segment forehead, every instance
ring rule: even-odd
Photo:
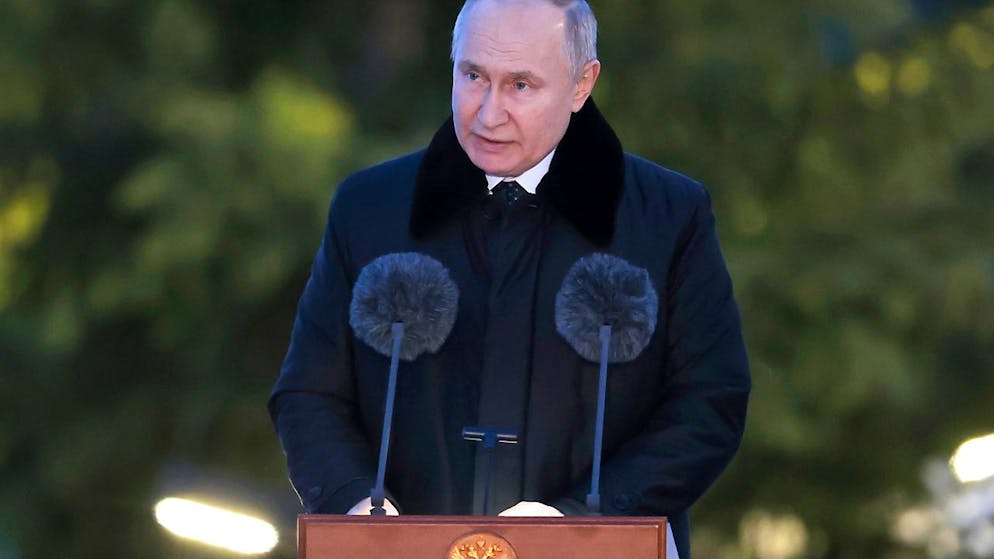
[[[517,70],[532,69],[536,67],[566,65],[564,46],[566,20],[565,11],[547,2],[512,0],[480,0],[466,16],[457,55],[456,63],[467,62],[483,65],[497,65],[508,64],[520,66]]]

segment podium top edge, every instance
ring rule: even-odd
[[[461,525],[470,524],[484,526],[516,526],[520,525],[573,526],[666,526],[667,517],[603,516],[535,517],[512,517],[457,515],[420,515],[376,516],[333,514],[299,514],[298,524],[383,524],[406,525],[418,524],[437,525]]]

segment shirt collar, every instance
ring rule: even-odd
[[[486,178],[488,186],[491,192],[500,182],[509,181],[515,181],[530,194],[535,194],[539,183],[549,170],[551,162],[556,150],[554,148],[550,153],[537,164],[520,175],[516,177],[507,177],[495,176],[487,174]]]

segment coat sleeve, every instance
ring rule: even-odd
[[[299,302],[288,351],[269,401],[269,411],[286,457],[290,479],[306,510],[311,513],[343,513],[369,494],[375,475],[375,462],[370,442],[360,422],[352,361],[352,334],[348,324],[348,311],[351,298],[351,283],[346,265],[346,245],[336,228],[339,210],[336,195],[323,239],[312,266],[311,274]]]
[[[621,445],[603,464],[600,492],[602,513],[617,515],[678,515],[693,504],[715,480],[737,451],[742,437],[751,383],[738,310],[733,297],[732,284],[719,247],[709,197],[704,189],[698,189],[699,197],[692,215],[680,235],[660,311],[666,313],[667,330],[663,333],[666,349],[662,372],[665,376],[661,397],[644,429],[637,436]],[[589,489],[589,479],[554,504],[566,513],[582,514],[584,497]]]

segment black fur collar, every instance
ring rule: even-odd
[[[541,200],[550,203],[567,221],[590,241],[600,246],[609,245],[613,235],[616,209],[621,196],[624,176],[623,151],[619,140],[596,107],[592,99],[588,99],[583,108],[572,116],[568,128],[555,153],[548,172],[539,185],[537,193]],[[474,166],[459,144],[451,117],[438,131],[426,150],[418,172],[410,221],[410,231],[415,238],[421,239],[440,229],[441,225],[488,193],[483,172]]]

